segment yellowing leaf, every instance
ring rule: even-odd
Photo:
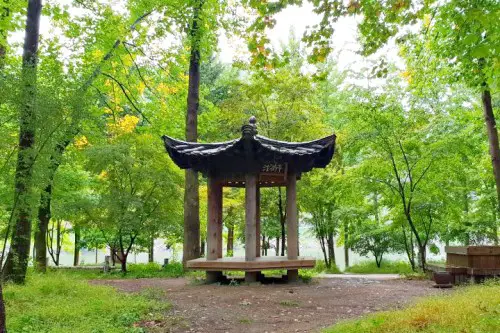
[[[428,28],[430,26],[431,22],[431,15],[427,14],[425,14],[423,20],[424,27]]]
[[[141,81],[141,83],[140,81],[137,88],[138,92],[138,93],[142,95],[145,89],[145,84]]]
[[[160,83],[157,88],[158,91],[163,95],[168,95],[177,93],[179,90],[179,88],[174,86],[169,86],[163,83]]]
[[[74,146],[78,149],[83,149],[89,145],[88,138],[87,140],[86,136],[82,135],[83,136],[80,136],[75,139]]]
[[[99,59],[99,61],[102,57],[103,59],[104,52],[103,54],[102,50],[97,49],[92,52],[92,57],[95,59]]]
[[[413,82],[412,81],[412,75],[410,71],[405,71],[401,73],[401,76],[409,83]]]
[[[139,118],[135,116],[131,115],[125,115],[124,117],[120,119],[115,123],[109,124],[108,127],[111,133],[118,135],[130,133],[135,129],[139,121]]]

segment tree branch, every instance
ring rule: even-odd
[[[151,123],[147,117],[144,114],[135,104],[132,100],[132,99],[127,92],[127,90],[126,88],[121,82],[111,75],[103,72],[101,74],[111,79],[118,84],[121,90],[124,94],[127,99],[136,111],[141,115],[144,120],[150,124],[152,124]]]

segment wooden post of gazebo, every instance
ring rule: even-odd
[[[215,177],[208,176],[208,194],[207,217],[207,260],[216,260],[222,257],[222,186]],[[212,282],[218,281],[222,275],[222,271],[211,271],[207,273],[207,281]]]
[[[260,237],[261,231],[260,222],[261,224],[260,199],[260,188],[257,183],[256,192],[256,257],[260,257],[262,255],[260,254],[261,248]]]
[[[245,178],[245,249],[245,261],[255,261],[256,257],[256,245],[257,239],[256,235],[257,209],[257,176],[254,174],[248,173]],[[247,271],[245,274],[245,282],[255,282],[257,279],[257,272],[251,271],[253,272]]]
[[[297,259],[298,255],[298,216],[296,200],[296,175],[292,173],[288,175],[288,179],[286,187],[286,201],[287,235],[287,253],[288,259],[293,260]],[[287,274],[289,281],[296,281],[298,278],[298,269],[291,269],[287,271]]]
[[[207,248],[207,257],[187,261],[187,268],[206,270],[208,283],[222,280],[222,272],[229,270],[245,270],[245,281],[252,282],[259,280],[262,276],[260,272],[267,269],[282,269],[287,270],[288,281],[296,281],[298,277],[298,268],[314,268],[315,258],[298,257],[298,215],[296,199],[296,183],[303,173],[315,168],[324,168],[332,160],[335,143],[335,135],[308,142],[286,142],[270,139],[257,134],[255,117],[251,117],[249,124],[243,125],[241,138],[221,143],[201,143],[187,142],[163,136],[166,149],[173,161],[183,169],[190,168],[208,177]],[[261,256],[260,235],[260,187],[286,186],[287,242],[287,257],[279,257]],[[245,258],[234,257],[223,258],[222,251],[222,199],[224,186],[245,188]]]

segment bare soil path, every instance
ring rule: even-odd
[[[247,333],[256,332],[317,332],[343,319],[358,317],[371,312],[401,307],[419,297],[447,292],[433,288],[431,281],[411,281],[399,279],[382,280],[352,277],[348,279],[319,278],[314,280],[309,284],[243,285],[234,286],[208,285],[197,285],[186,279],[157,279],[97,280],[90,283],[110,285],[124,292],[136,292],[147,287],[165,291],[166,300],[172,303],[168,323],[144,323],[155,331],[162,332],[243,332]]]

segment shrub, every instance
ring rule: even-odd
[[[381,268],[377,267],[375,262],[371,261],[364,261],[352,266],[346,268],[346,272],[352,273],[365,274],[375,273],[380,274],[409,274],[413,272],[410,265],[408,263],[399,261],[398,262],[386,261],[382,261]]]
[[[280,305],[288,307],[297,307],[299,306],[299,302],[298,302],[294,300],[283,300],[279,302]]]
[[[341,273],[340,269],[334,264],[329,268],[327,268],[325,262],[322,260],[318,260],[317,259],[316,264],[313,270],[316,273],[322,273],[337,274]]]
[[[163,267],[157,263],[137,264],[129,264],[129,271],[126,273],[132,278],[140,278],[159,277],[163,277],[167,278],[171,277],[176,278],[183,276],[185,274],[182,263],[174,262]]]

